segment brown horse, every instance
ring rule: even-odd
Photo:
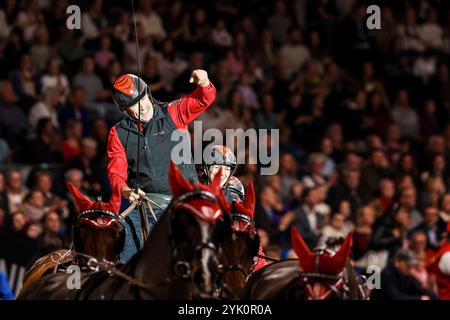
[[[349,255],[351,247],[352,235],[348,235],[337,252],[328,249],[311,252],[296,229],[292,226],[291,233],[292,245],[299,259],[292,259],[279,261],[265,267],[252,275],[248,281],[242,293],[242,298],[253,300],[321,300],[336,299],[340,300],[349,299],[353,300],[366,299],[359,285],[349,261]]]
[[[255,257],[258,253],[260,245],[259,237],[255,229],[255,224],[253,219],[255,206],[255,195],[252,182],[250,182],[245,199],[243,203],[239,201],[228,204],[227,211],[230,215],[231,219],[231,229],[225,241],[221,255],[219,259],[221,264],[221,288],[218,294],[219,298],[225,298],[238,299],[248,277],[253,271],[255,264]]]
[[[65,249],[58,250],[40,258],[33,265],[27,272],[24,278],[22,291],[24,291],[45,274],[52,271],[55,272],[70,264],[75,264],[83,268],[87,267],[88,257],[93,257],[100,260],[113,262],[114,263],[118,261],[118,255],[122,249],[124,242],[124,231],[123,227],[120,223],[117,215],[120,205],[120,191],[115,190],[108,204],[97,202],[92,202],[88,198],[81,194],[79,190],[70,183],[67,186],[69,191],[75,199],[78,215],[77,220],[72,228],[73,242],[73,249],[69,250]]]
[[[175,165],[171,164],[169,179],[174,198],[169,206],[150,234],[143,250],[137,253],[127,264],[108,268],[95,273],[81,273],[81,289],[71,291],[67,285],[70,275],[63,273],[46,275],[19,296],[19,299],[172,299],[212,298],[219,285],[218,254],[222,247],[226,234],[230,228],[230,220],[228,215],[224,215],[226,202],[220,187],[220,173],[210,186],[191,183],[185,180]]]

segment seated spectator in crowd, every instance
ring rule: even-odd
[[[344,214],[339,212],[335,212],[330,219],[330,223],[323,227],[321,236],[317,246],[321,247],[325,247],[328,239],[334,239],[345,238],[348,232],[345,231],[345,225],[344,227],[345,218]]]
[[[370,206],[363,206],[358,212],[356,216],[356,226],[353,233],[353,259],[357,260],[365,255],[369,249],[370,242],[373,232],[373,227],[376,218],[376,214],[374,208]]]
[[[314,249],[318,244],[320,237],[323,225],[323,216],[319,213],[313,210],[315,206],[320,200],[320,196],[319,192],[318,187],[306,189],[303,194],[303,204],[296,208],[294,213],[293,222],[295,226],[310,249]]]
[[[0,83],[0,125],[3,129],[3,134],[8,144],[16,150],[24,140],[25,135],[27,128],[27,120],[25,114],[17,104],[18,100],[10,81],[6,80],[2,80]]]
[[[17,170],[13,170],[8,173],[7,182],[7,196],[9,208],[9,212],[14,212],[20,209],[22,203],[25,197],[28,192],[27,188],[24,186],[23,181],[24,180],[20,171]]]
[[[20,211],[16,211],[11,214],[11,222],[10,227],[11,231],[16,232],[23,232],[25,227],[27,223],[27,218],[24,213],[25,212]]]
[[[47,62],[47,68],[46,72],[42,77],[42,93],[48,92],[46,91],[50,89],[55,89],[59,93],[60,97],[60,101],[63,105],[65,103],[70,93],[69,81],[66,75],[60,71],[60,66],[61,62],[59,58],[55,57],[51,57]]]
[[[327,181],[323,174],[323,170],[325,163],[326,158],[322,154],[318,153],[314,153],[310,155],[308,162],[309,162],[309,169],[307,173],[302,177],[302,182],[306,188],[311,188],[315,187],[320,186],[326,187]]]
[[[45,213],[48,208],[45,207],[45,196],[43,192],[38,190],[31,190],[27,195],[24,200],[23,209],[24,214],[31,223],[36,223],[40,221],[43,217]]]
[[[14,90],[20,101],[24,106],[33,103],[37,100],[40,93],[41,87],[41,80],[34,65],[31,56],[27,53],[23,53],[20,57],[19,69],[13,71],[10,76],[10,80],[14,88]]]
[[[73,86],[83,87],[86,97],[86,107],[90,108],[91,112],[95,114],[102,111],[95,109],[100,106],[96,103],[103,101],[107,99],[111,96],[111,92],[104,89],[102,82],[100,78],[95,71],[95,64],[94,60],[92,56],[86,56],[83,60],[82,67],[79,73],[76,74],[73,80]]]
[[[81,143],[81,153],[79,157],[75,158],[66,165],[68,169],[74,168],[82,171],[84,176],[84,189],[94,194],[98,194],[101,190],[102,172],[100,165],[96,160],[98,155],[97,148],[97,143],[94,139],[90,138],[84,138]]]
[[[261,110],[257,112],[255,118],[255,122],[257,129],[265,129],[270,130],[277,129],[278,125],[278,115],[274,111],[274,103],[273,98],[270,94],[266,94],[262,99],[262,106]]]
[[[362,170],[362,184],[369,193],[371,195],[373,195],[378,187],[380,181],[384,178],[388,177],[390,173],[389,161],[385,153],[381,150],[372,150],[370,157],[370,161]]]
[[[78,120],[71,119],[67,121],[65,128],[65,138],[62,144],[62,150],[63,154],[64,162],[67,163],[76,158],[80,156],[81,152],[81,142],[83,135],[83,127],[82,122]]]
[[[375,251],[388,250],[391,257],[398,249],[407,247],[408,240],[407,237],[407,232],[410,227],[411,222],[410,217],[410,213],[406,207],[398,207],[392,214],[392,219],[385,219],[382,224],[377,227],[376,228],[371,239],[370,247]]]
[[[61,234],[62,229],[61,220],[59,214],[55,211],[49,211],[43,218],[43,232],[40,236],[39,241],[39,255],[42,256],[47,254],[56,250],[62,249],[64,247],[64,243]]]
[[[281,215],[278,213],[284,209],[282,204],[278,201],[277,196],[274,190],[271,186],[264,186],[260,193],[260,198],[257,204],[255,211],[255,221],[257,228],[261,228],[267,231],[269,235],[271,242],[276,242],[279,235],[279,230],[278,226]]]
[[[378,185],[379,190],[379,194],[369,203],[376,211],[376,218],[381,219],[385,217],[389,210],[395,202],[395,186],[393,180],[386,178],[382,178]]]
[[[30,141],[30,145],[25,156],[29,163],[62,163],[61,136],[57,132],[55,128],[52,123],[51,119],[47,118],[44,118],[38,121],[36,129],[36,139]]]
[[[440,200],[440,209],[439,213],[440,217],[445,223],[449,223],[450,221],[450,194],[448,193],[447,193],[443,195]]]
[[[403,187],[400,191],[400,195],[398,205],[408,210],[410,217],[410,228],[413,229],[423,222],[423,217],[421,213],[417,207],[417,197],[416,190],[412,181],[411,180],[412,186],[407,187]]]
[[[397,94],[396,102],[392,111],[392,117],[399,128],[402,136],[407,138],[418,139],[420,134],[419,125],[419,118],[416,111],[409,105],[409,96],[407,90],[400,90]]]
[[[38,171],[35,175],[35,181],[33,187],[34,190],[38,190],[44,193],[45,199],[45,206],[51,211],[58,210],[61,214],[63,218],[67,218],[69,214],[67,206],[67,200],[62,199],[52,192],[54,187],[53,182],[53,176],[49,172],[43,171]]]
[[[31,109],[28,118],[28,122],[30,126],[31,133],[35,132],[38,122],[42,119],[49,118],[56,129],[60,127],[58,120],[58,110],[60,103],[60,94],[54,89],[49,88],[45,91],[43,100],[38,101]]]
[[[439,217],[439,212],[437,208],[429,205],[430,206],[426,206],[423,212],[423,222],[411,231],[413,232],[417,230],[422,230],[426,234],[427,238],[427,247],[431,249],[436,250],[440,247],[440,243],[443,238],[446,226],[445,222]]]
[[[298,181],[296,180],[297,172],[297,166],[294,157],[289,153],[285,153],[280,156],[280,166],[279,170],[280,184],[280,197],[283,202],[287,203],[292,195],[291,192],[291,188],[294,183]]]
[[[87,135],[86,134],[90,128],[89,113],[86,108],[86,98],[85,91],[83,87],[73,87],[70,101],[65,107],[60,110],[59,115],[59,121],[62,128],[66,127],[68,121],[71,120],[81,121],[83,130],[83,135]]]
[[[395,254],[391,263],[382,271],[381,276],[380,288],[375,289],[371,295],[371,299],[376,301],[395,300],[427,300],[436,299],[436,297],[433,293],[422,286],[411,274],[411,270],[417,263],[412,253],[408,250],[400,249]]]
[[[329,191],[328,195],[332,208],[337,208],[337,207],[341,201],[345,200],[349,202],[351,206],[352,214],[352,220],[354,220],[356,212],[366,203],[367,203],[369,198],[360,181],[360,172],[357,170],[344,170],[343,177],[342,181],[335,186]]]

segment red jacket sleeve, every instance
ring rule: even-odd
[[[181,129],[185,129],[188,125],[211,105],[215,98],[216,94],[216,90],[214,86],[210,83],[209,85],[204,87],[198,86],[197,89],[187,96],[181,98],[177,100],[173,101],[169,103],[168,112],[170,115],[177,128]]]
[[[121,190],[125,186],[128,177],[127,168],[128,165],[125,150],[118,136],[117,132],[116,127],[112,127],[108,139],[107,152],[108,164],[107,168],[108,176],[112,189],[114,189],[117,187]]]

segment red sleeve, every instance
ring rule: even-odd
[[[112,188],[113,189],[117,187],[121,190],[126,185],[127,177],[127,167],[128,165],[125,150],[118,136],[117,132],[116,127],[112,127],[108,139],[107,151],[108,165],[107,169],[108,173],[108,177]]]
[[[214,86],[210,83],[209,85],[204,87],[198,86],[197,89],[187,96],[181,98],[177,100],[173,101],[169,103],[168,112],[170,115],[177,128],[181,129],[185,129],[188,125],[211,105],[215,98],[216,94],[216,90]]]

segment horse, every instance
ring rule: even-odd
[[[45,274],[51,272],[64,271],[66,266],[71,264],[75,264],[82,268],[87,268],[89,259],[93,258],[114,263],[118,261],[119,254],[124,245],[125,231],[117,216],[120,206],[120,190],[114,190],[109,202],[105,204],[99,199],[95,202],[93,202],[82,194],[77,188],[70,183],[67,183],[67,188],[75,200],[77,212],[78,212],[77,219],[72,228],[72,249],[61,249],[50,253],[38,259],[27,272],[24,278],[22,290],[24,291]]]
[[[218,297],[224,299],[238,299],[245,284],[249,276],[253,273],[256,263],[256,257],[260,249],[260,244],[259,237],[255,228],[255,223],[253,219],[255,207],[255,194],[252,181],[250,182],[244,202],[237,201],[229,203],[227,207],[227,212],[231,218],[231,229],[227,236],[219,259],[221,266],[220,270],[221,274],[221,287],[218,293]]]
[[[94,273],[80,273],[80,289],[69,289],[68,282],[72,274],[59,273],[46,275],[40,279],[25,292],[19,295],[18,299],[68,299],[72,300],[93,299],[201,299],[214,299],[214,294],[219,286],[218,256],[231,223],[229,216],[224,214],[226,201],[220,186],[220,173],[209,186],[185,180],[178,168],[170,162],[169,179],[173,198],[166,211],[151,232],[142,250],[133,256],[131,260],[123,265],[112,265],[96,263],[100,270]]]
[[[242,292],[241,298],[253,300],[357,300],[366,298],[350,263],[349,256],[352,240],[352,233],[346,237],[341,246],[336,252],[328,248],[316,250],[311,252],[296,229],[291,227],[291,239],[293,248],[299,259],[289,259],[276,262],[264,267],[250,277]]]

